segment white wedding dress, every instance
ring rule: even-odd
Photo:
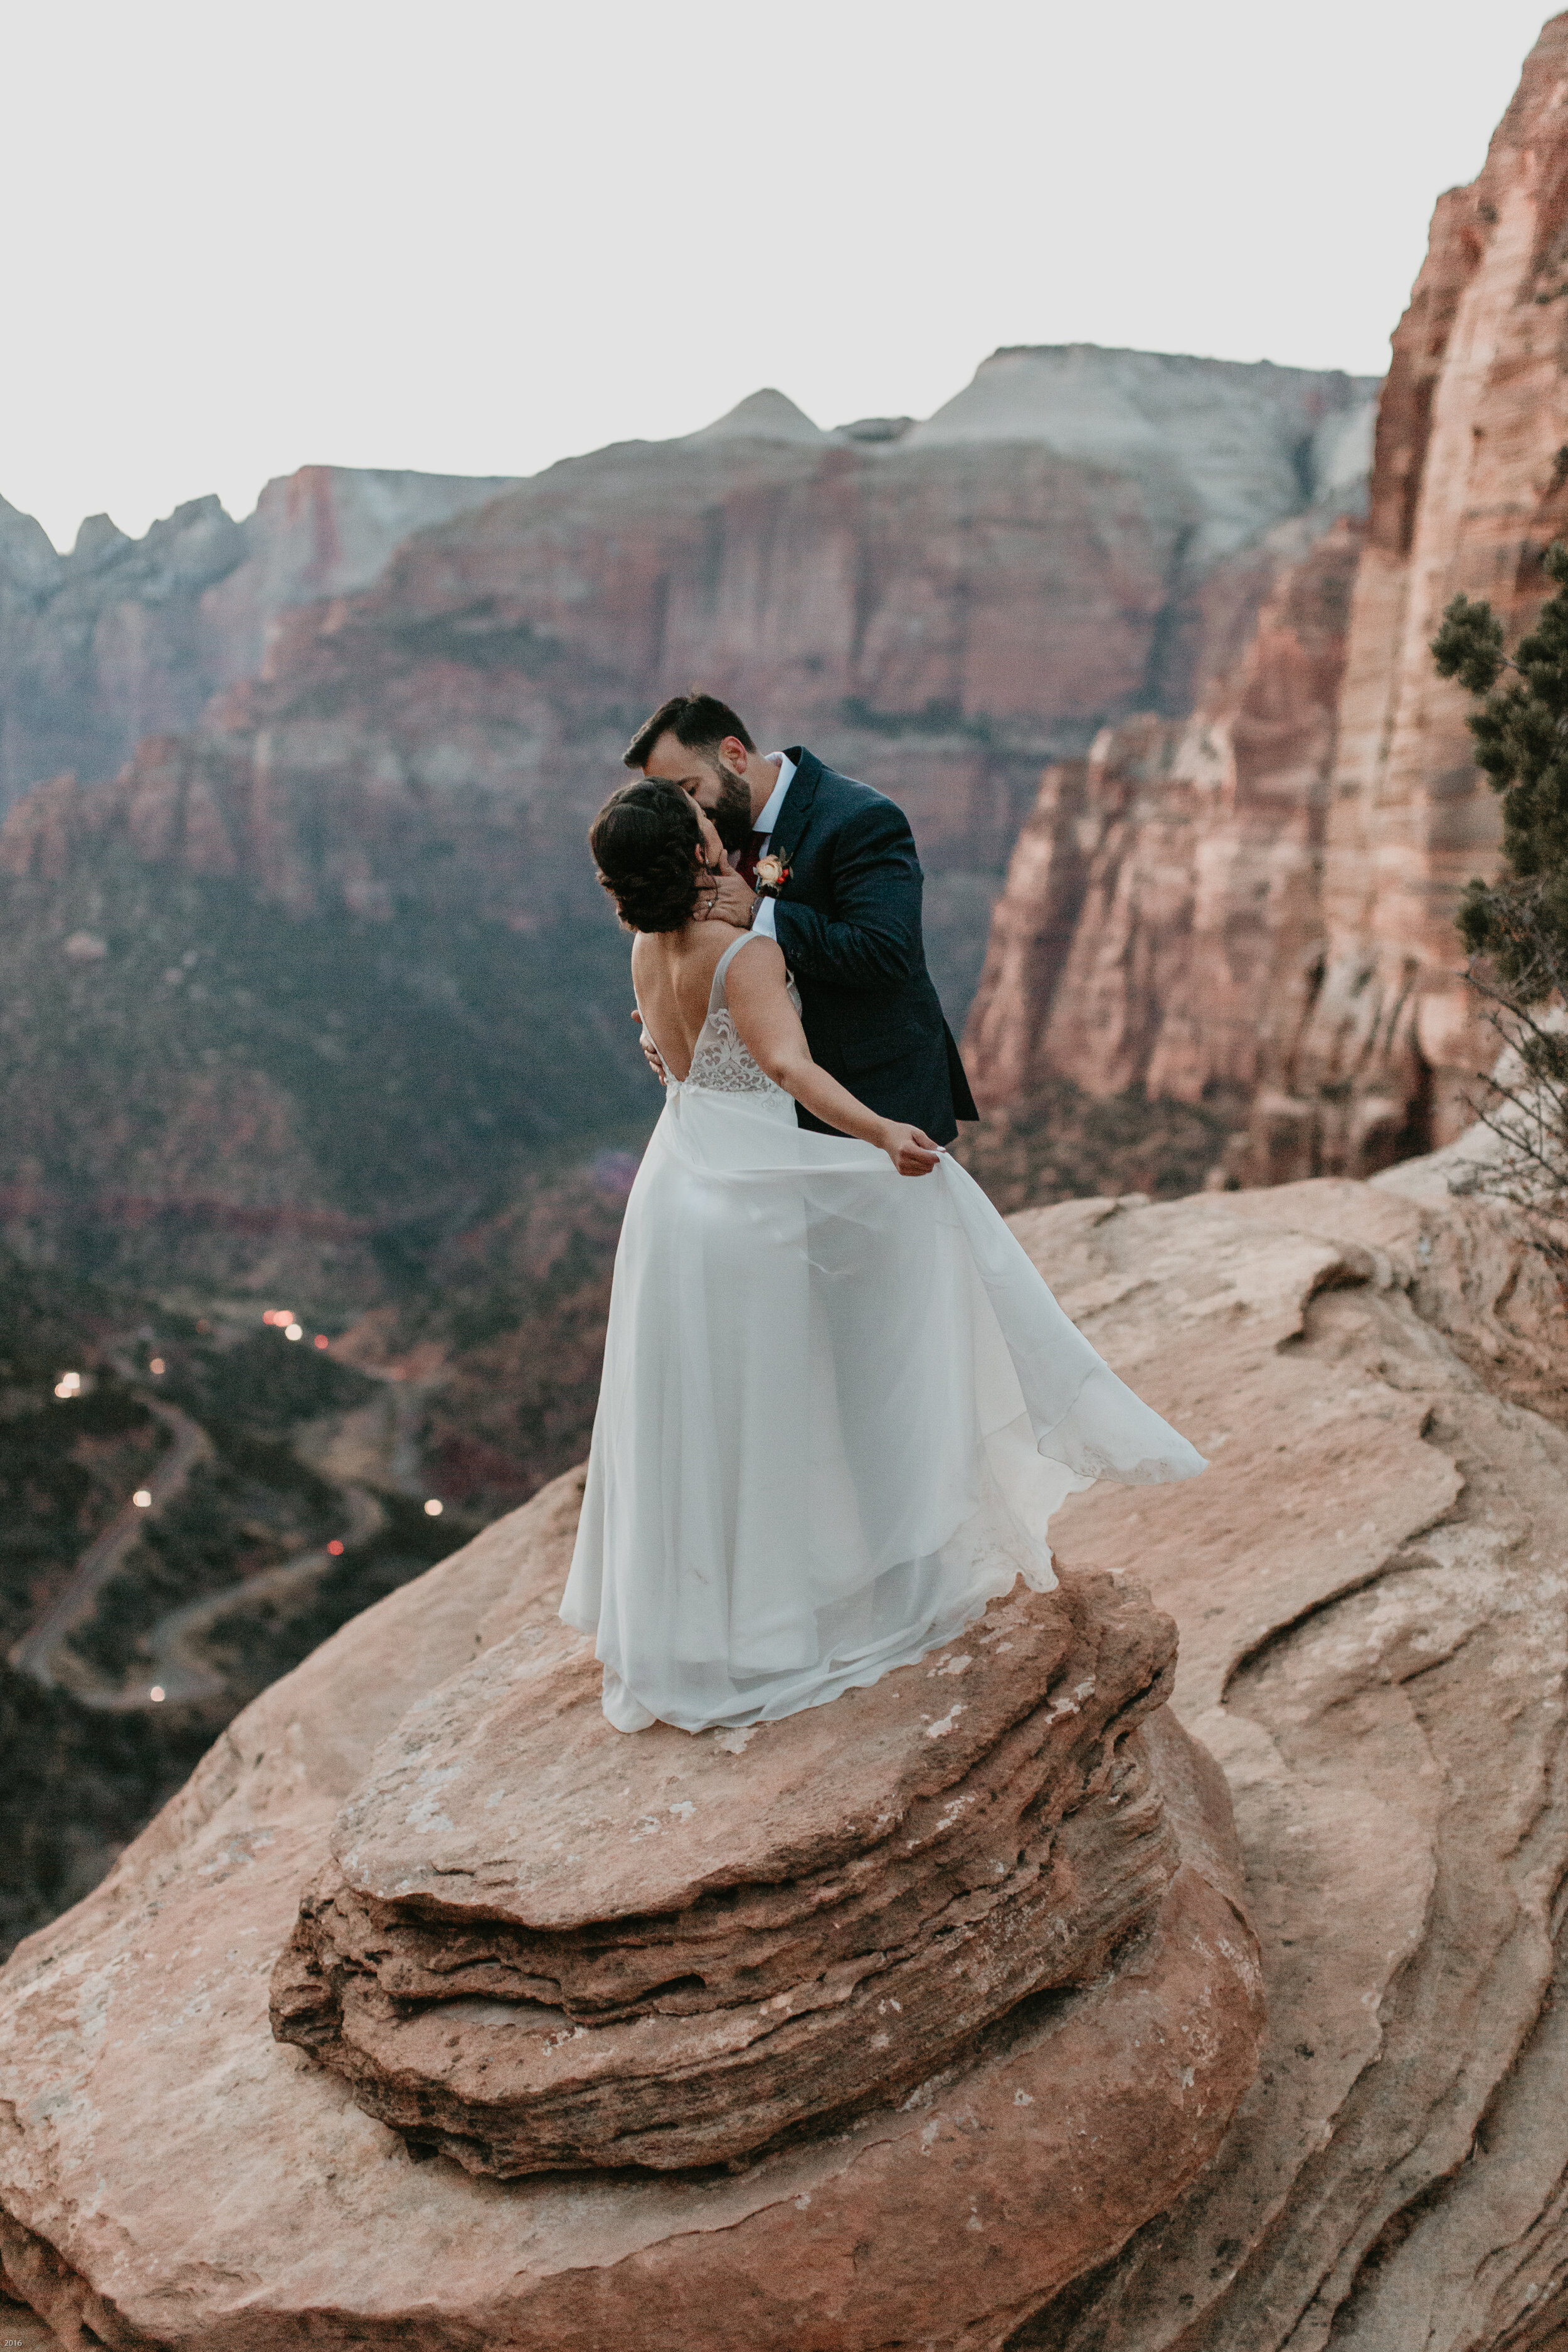
[[[948,1156],[929,1177],[903,1178],[878,1148],[800,1129],[793,1099],[768,1079],[741,1042],[725,1000],[725,974],[744,939],[721,959],[687,1079],[673,1082],[629,1198],[614,1276],[604,1370],[580,1527],[561,1617],[597,1638],[607,1717],[625,1732],[661,1720],[690,1731],[775,1719],[876,1679],[950,1639],[1019,1577],[1041,1591],[1053,1585],[1046,1524],[1065,1496],[1103,1476],[1138,1484],[1189,1477],[1206,1466],[1193,1446],[1123,1384],[1062,1312],[1021,1246],[971,1176]]]

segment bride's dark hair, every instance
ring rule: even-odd
[[[638,932],[674,931],[693,915],[699,900],[701,836],[693,803],[687,793],[668,782],[640,781],[616,791],[597,814],[588,837],[600,881],[615,899],[623,926]]]

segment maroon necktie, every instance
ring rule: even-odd
[[[769,835],[754,829],[750,835],[747,848],[740,855],[736,862],[736,869],[748,887],[754,890],[756,866]]]

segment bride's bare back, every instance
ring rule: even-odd
[[[726,949],[743,934],[721,920],[692,921],[677,932],[637,933],[631,956],[633,982],[645,1029],[671,1076],[684,1082],[697,1042],[708,1014],[714,971]]]
[[[900,1174],[923,1176],[937,1165],[941,1150],[921,1130],[874,1113],[813,1061],[781,950],[767,939],[730,964],[725,985],[726,1003],[738,1036],[759,1070],[835,1131],[873,1143],[887,1152]],[[631,971],[647,1034],[670,1076],[684,1085],[710,1009],[715,973],[727,948],[746,941],[747,935],[721,920],[692,920],[679,932],[638,933],[634,943]]]

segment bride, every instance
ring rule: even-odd
[[[1194,1447],[1121,1383],[1067,1318],[1004,1221],[967,1173],[917,1128],[875,1115],[812,1060],[783,952],[775,941],[700,916],[724,853],[707,812],[670,783],[629,785],[602,810],[590,838],[600,876],[635,936],[631,968],[640,1013],[668,1075],[667,1102],[631,1192],[616,1265],[604,1370],[580,1527],[561,1617],[597,1639],[606,1717],[616,1728],[746,1727],[824,1703],[948,1642],[1019,1578],[1039,1591],[1054,1584],[1046,1526],[1063,1498],[1102,1476],[1134,1483],[1186,1478],[1206,1466]],[[837,1133],[804,1129],[796,1103]]]

